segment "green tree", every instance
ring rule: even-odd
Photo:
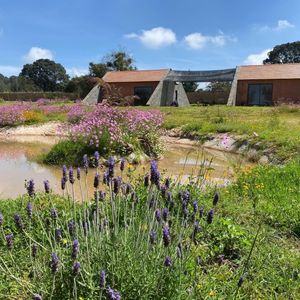
[[[195,92],[197,90],[198,86],[199,85],[195,82],[184,82],[182,83],[185,91],[188,92]]]
[[[33,81],[33,83],[44,91],[58,91],[63,90],[67,83],[70,77],[66,73],[66,71],[62,65],[54,62],[54,61],[47,59],[39,59],[32,64],[28,64],[24,65],[20,75],[24,77]]]
[[[226,81],[213,81],[215,82],[210,82],[207,86],[205,90],[207,91],[214,92],[227,92],[229,93],[231,88],[232,82]]]
[[[277,64],[296,63],[300,63],[300,41],[289,43],[288,43],[275,46],[268,54],[268,57],[262,62],[265,64]]]
[[[98,63],[92,63],[92,61],[89,65],[89,68],[90,76],[102,78],[105,74],[106,72],[111,71],[117,71],[136,70],[136,67],[134,65],[134,60],[129,54],[124,51],[114,51],[107,55],[103,57],[102,62],[97,64]]]
[[[95,78],[93,78],[87,75],[83,76],[77,77],[75,77],[70,80],[67,85],[65,89],[66,92],[76,93],[77,94],[79,98],[83,99],[90,91],[94,86],[96,83]]]

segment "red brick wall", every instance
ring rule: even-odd
[[[284,79],[280,80],[239,80],[238,83],[237,92],[236,105],[247,105],[248,89],[248,84],[273,84],[273,94],[272,96],[273,104],[283,102],[283,103],[292,102],[300,102],[300,79]]]
[[[134,88],[137,87],[146,86],[150,86],[153,88],[153,92],[154,91],[159,82],[130,82],[128,83],[114,83],[110,85],[112,85],[119,89],[123,97],[129,96],[133,96],[134,94]]]

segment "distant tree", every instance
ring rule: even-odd
[[[66,71],[62,65],[54,62],[54,61],[47,59],[39,59],[32,64],[28,64],[24,65],[20,75],[24,77],[33,81],[33,83],[44,91],[59,91],[64,89],[70,77],[66,73]]]
[[[268,58],[267,58],[262,62],[265,64],[277,64],[296,63],[300,63],[300,41],[289,43],[288,43],[275,46],[268,54]]]
[[[6,77],[1,74],[0,75],[0,92],[23,92],[40,91],[41,89],[33,83],[33,81],[29,79],[22,76],[16,76]]]
[[[114,51],[109,54],[103,57],[102,62],[97,64],[98,63],[92,63],[92,62],[89,64],[89,68],[90,76],[102,78],[105,74],[106,72],[111,71],[119,71],[132,70],[136,70],[136,67],[134,65],[134,60],[129,54],[124,51]]]
[[[82,99],[87,95],[97,82],[93,77],[86,75],[85,76],[75,77],[70,80],[66,86],[65,91],[66,92],[76,93],[78,96],[78,97]]]
[[[185,91],[188,92],[195,92],[197,90],[198,86],[199,85],[195,82],[184,82],[182,83]]]
[[[215,92],[230,92],[231,86],[232,83],[227,81],[221,82],[223,81],[213,81],[215,82],[210,82],[205,89],[206,91]]]

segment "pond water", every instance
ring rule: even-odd
[[[43,190],[43,180],[49,179],[51,187],[55,192],[61,193],[60,186],[61,172],[61,168],[57,166],[50,166],[39,163],[34,160],[37,156],[48,151],[56,141],[54,137],[37,137],[30,137],[18,137],[0,138],[0,199],[14,197],[25,193],[24,184],[25,180],[34,179],[37,189]],[[162,173],[185,182],[191,175],[195,176],[200,174],[202,179],[204,174],[206,180],[213,184],[226,184],[233,179],[237,169],[246,164],[244,160],[238,155],[223,152],[209,149],[205,149],[199,146],[178,144],[169,142],[166,146],[166,151],[163,158],[158,162],[159,168]],[[138,174],[145,174],[149,168],[149,162],[138,166],[127,165],[127,169],[133,170]],[[93,179],[95,171],[91,169],[88,175],[88,185],[92,194]],[[79,198],[79,186],[75,185],[75,193]]]

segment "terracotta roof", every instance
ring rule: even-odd
[[[240,66],[238,73],[238,80],[256,80],[263,79],[261,80],[270,79],[300,79],[300,63],[296,64],[276,64],[262,65],[258,65]]]
[[[125,82],[146,82],[159,81],[166,76],[169,71],[169,69],[162,69],[158,70],[147,70],[125,71],[117,71],[107,72],[102,79],[106,82],[110,83]]]

